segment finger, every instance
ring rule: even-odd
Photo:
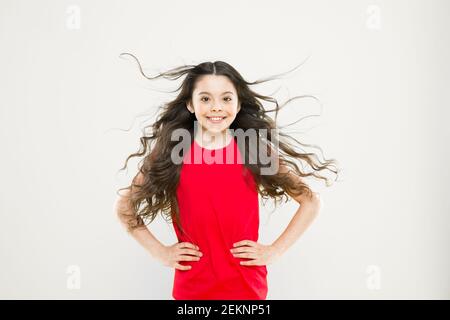
[[[189,248],[197,250],[199,250],[199,247],[191,243],[187,242],[182,242],[178,244],[179,248]]]
[[[184,254],[190,254],[196,256],[201,256],[203,255],[200,251],[196,250],[188,249],[181,249],[181,253]]]
[[[258,261],[256,260],[249,260],[245,261],[240,261],[240,265],[248,266],[257,265],[258,265]]]
[[[258,257],[255,253],[239,253],[237,254],[233,254],[234,257],[241,258],[247,258],[254,259]]]
[[[234,253],[238,253],[251,252],[256,253],[257,251],[258,250],[254,247],[250,247],[246,246],[245,247],[241,247],[235,248],[230,250],[230,252],[234,254]]]
[[[244,245],[250,246],[254,246],[255,243],[253,241],[249,240],[243,240],[238,242],[237,242],[233,244],[233,247],[246,246]]]
[[[191,266],[184,266],[178,263],[175,263],[175,267],[176,269],[185,271],[186,270],[190,270],[191,268]]]
[[[183,261],[199,261],[200,259],[200,257],[196,256],[186,255],[182,255],[176,260]]]

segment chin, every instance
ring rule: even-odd
[[[207,130],[212,133],[220,133],[226,130],[226,127],[222,128],[216,128],[218,127],[210,128],[207,127]]]
[[[203,124],[203,128],[205,128],[209,131],[214,132],[220,132],[228,128],[228,123],[223,123],[219,125],[211,125],[210,123],[206,122]]]

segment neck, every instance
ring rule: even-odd
[[[222,147],[228,144],[232,138],[232,135],[229,129],[227,129],[222,132],[218,133],[213,133],[206,131],[199,131],[194,138],[201,146],[206,147]]]

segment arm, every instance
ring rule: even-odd
[[[239,258],[249,258],[252,260],[240,261],[240,265],[264,265],[271,264],[289,248],[305,231],[316,217],[320,209],[321,204],[320,203],[319,195],[313,192],[311,198],[304,194],[297,196],[288,192],[288,194],[301,205],[282,234],[270,245],[266,245],[247,239],[234,243],[232,248],[230,250],[234,257]],[[300,179],[293,174],[293,179]]]
[[[197,245],[187,242],[177,242],[171,246],[166,246],[159,241],[150,231],[145,225],[143,225],[129,232],[135,240],[141,244],[151,256],[159,261],[164,265],[180,270],[186,271],[191,269],[191,265],[182,265],[179,261],[198,261],[202,255]],[[125,194],[119,196],[114,206],[114,210],[123,226],[128,230],[127,217],[133,214],[128,202],[130,190],[125,190]],[[133,179],[133,185],[135,181],[141,186],[143,183],[143,177],[141,172]]]
[[[129,232],[133,238],[145,248],[147,252],[149,252],[153,258],[159,258],[160,253],[164,246],[150,231],[146,226],[143,226],[133,230],[134,231]],[[124,194],[118,197],[114,205],[114,211],[117,215],[122,225],[127,229],[127,222],[126,215],[131,215],[132,213],[131,209],[128,204],[129,190],[125,190]],[[142,174],[140,172],[133,181],[135,181],[139,184],[141,184],[143,180]],[[122,214],[125,210],[126,214]]]
[[[305,231],[311,224],[319,213],[321,206],[321,201],[318,193],[313,192],[313,194],[311,198],[304,194],[297,196],[288,193],[292,198],[300,204],[300,205],[284,232],[271,244],[275,248],[279,255],[283,254]],[[298,176],[291,174],[294,180],[300,181]],[[280,170],[286,172],[286,167],[280,167]]]

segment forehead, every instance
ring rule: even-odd
[[[194,88],[194,94],[197,94],[201,92],[208,92],[211,94],[217,94],[219,95],[227,91],[231,91],[231,92],[235,93],[236,91],[233,84],[228,77],[221,75],[205,75],[198,78]]]

